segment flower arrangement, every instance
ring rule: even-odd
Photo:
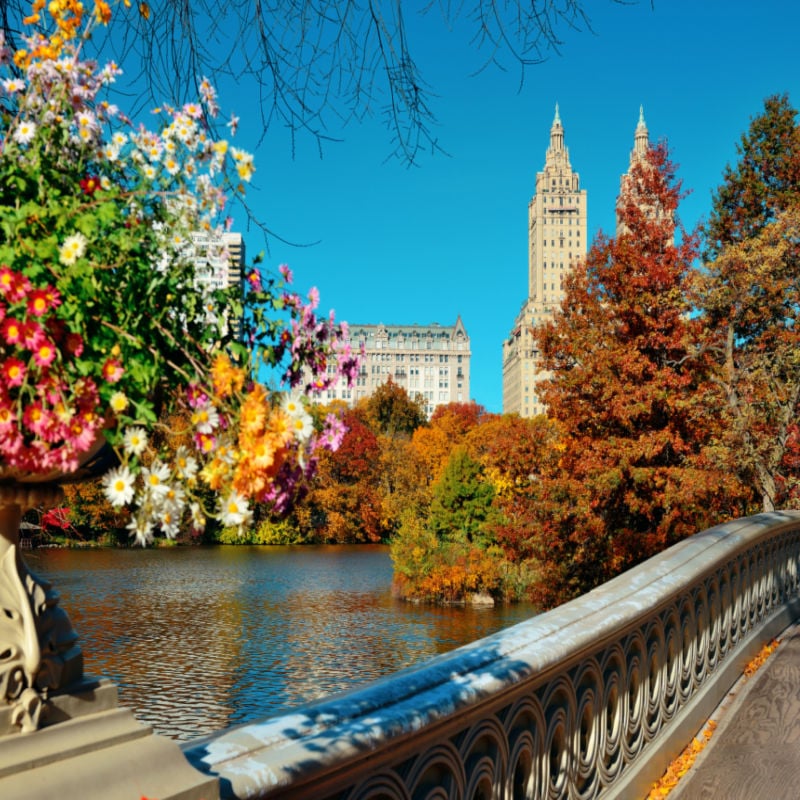
[[[144,545],[158,527],[170,538],[188,518],[199,526],[211,514],[227,525],[246,525],[252,502],[269,503],[277,512],[287,509],[298,486],[313,473],[318,448],[336,449],[343,431],[332,415],[317,430],[306,408],[306,398],[345,374],[352,380],[358,364],[333,316],[317,317],[318,294],[313,289],[306,300],[292,290],[289,268],[272,277],[250,267],[243,290],[212,288],[202,282],[191,242],[198,232],[216,237],[230,225],[224,214],[230,198],[242,192],[255,171],[252,156],[213,134],[212,121],[219,113],[217,95],[207,79],[201,82],[199,102],[156,110],[157,130],[134,124],[107,96],[119,70],[112,62],[101,68],[81,54],[92,27],[110,21],[111,8],[99,0],[90,14],[75,0],[34,0],[25,47],[12,54],[0,37],[0,42],[0,212],[0,479],[46,479],[73,471],[103,441],[115,449],[117,463],[102,479],[111,504],[133,506],[130,531]],[[191,445],[158,450],[154,444],[162,415],[182,410],[191,427]],[[284,391],[269,388],[266,382],[279,380]]]

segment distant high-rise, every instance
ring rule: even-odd
[[[528,297],[523,304],[509,335],[503,344],[503,411],[529,417],[546,412],[535,386],[547,374],[540,369],[540,358],[532,333],[534,327],[551,317],[563,299],[563,281],[576,262],[585,255],[587,244],[587,192],[580,188],[579,174],[571,168],[568,149],[565,145],[563,125],[556,105],[544,167],[536,176],[535,193],[529,204]]]
[[[191,237],[192,255],[195,265],[196,280],[207,289],[219,289],[238,286],[242,287],[245,256],[245,247],[241,234],[235,233],[194,232]]]
[[[191,236],[190,256],[195,266],[195,279],[199,287],[208,292],[218,289],[235,288],[242,294],[244,289],[245,247],[241,234],[232,233],[195,232]],[[231,330],[238,339],[242,335],[242,319],[227,320],[231,326]]]

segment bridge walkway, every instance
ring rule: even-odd
[[[783,633],[779,647],[763,666],[751,677],[740,681],[721,705],[716,716],[717,728],[691,768],[669,795],[669,800],[798,800],[800,796],[800,624],[795,624]]]

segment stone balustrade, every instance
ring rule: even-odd
[[[800,512],[764,514],[731,522],[698,534],[568,604],[472,644],[356,690],[303,706],[288,714],[232,729],[184,746],[184,754],[197,769],[220,780],[220,796],[226,798],[290,797],[323,800],[490,800],[617,797],[640,798],[699,729],[762,645],[800,616]]]

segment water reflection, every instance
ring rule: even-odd
[[[138,718],[163,734],[183,740],[284,710],[295,705],[380,677],[481,637],[530,616],[531,607],[489,609],[416,607],[391,598],[391,564],[386,546],[349,547],[237,547],[130,550],[36,550],[26,556],[31,568],[52,580],[81,640],[88,674],[108,676],[120,686],[121,702],[135,709]]]

